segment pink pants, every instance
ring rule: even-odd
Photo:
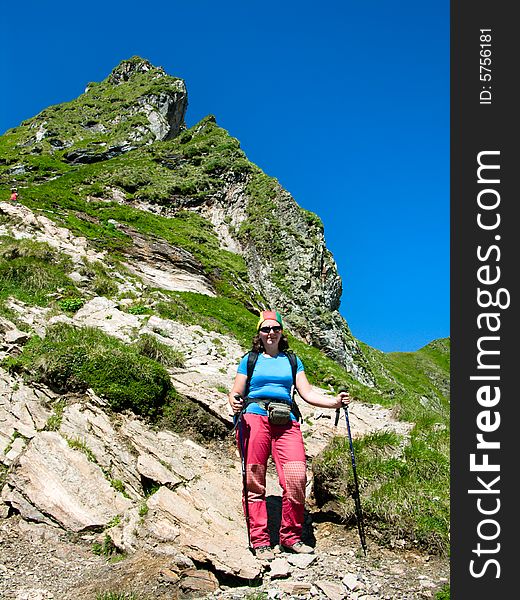
[[[269,423],[267,416],[252,414],[243,414],[241,418],[244,438],[250,537],[251,544],[253,548],[270,544],[266,502],[266,471],[269,455],[273,457],[282,491],[282,510],[279,537],[280,544],[289,546],[300,541],[304,517],[306,474],[306,461],[304,445],[299,423],[293,421],[286,425],[273,425]],[[237,429],[237,440],[240,448],[240,431]],[[244,512],[245,510],[245,501],[243,497]]]

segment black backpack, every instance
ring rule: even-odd
[[[298,421],[304,421],[295,399],[295,394],[297,390],[296,385],[297,357],[292,351],[283,352],[287,357],[290,363],[293,377],[293,388],[291,409],[293,413]],[[259,354],[259,352],[251,351],[248,353],[246,391],[245,395],[246,399],[249,393],[250,383],[253,373]]]

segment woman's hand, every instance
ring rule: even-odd
[[[352,400],[352,399],[347,391],[342,391],[340,392],[339,392],[335,399],[336,403],[332,408],[334,408],[338,409],[349,405]]]
[[[231,390],[228,395],[228,401],[231,408],[234,414],[238,414],[242,410],[243,406],[246,387],[247,376],[242,374],[237,374]]]
[[[242,409],[244,401],[242,397],[238,394],[233,394],[235,395],[230,395],[229,400],[230,405],[234,414],[238,414]]]

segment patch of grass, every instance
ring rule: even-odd
[[[119,515],[117,515],[111,519],[107,524],[107,528],[115,527],[121,523],[121,516]]]
[[[415,424],[408,440],[400,440],[394,436],[368,436],[354,442],[358,477],[360,483],[363,508],[371,527],[378,530],[383,540],[388,542],[399,537],[428,550],[443,555],[449,554],[450,470],[449,373],[449,340],[437,340],[415,353],[393,353],[388,356],[363,344],[363,350],[376,377],[377,389],[372,397],[387,406],[392,406],[394,414],[400,419]],[[353,519],[352,474],[349,445],[347,438],[335,438],[313,464],[317,492],[321,502],[335,501],[343,518]],[[361,399],[365,400],[363,389],[359,390]]]
[[[16,430],[15,430],[12,435],[10,440],[4,450],[4,455],[6,455],[11,451],[13,444],[16,439],[21,438],[27,441],[27,437],[26,439],[21,433]]]
[[[165,428],[178,433],[189,433],[198,441],[202,441],[214,439],[223,439],[229,435],[229,430],[220,420],[213,416],[199,405],[187,398],[183,397],[178,394],[170,394],[168,401],[164,404],[161,417],[159,419],[157,424],[159,428]]]
[[[116,591],[107,591],[103,592],[98,592],[96,595],[96,600],[144,600],[143,597],[132,592]]]
[[[89,287],[96,296],[101,296],[111,298],[116,295],[118,291],[118,287],[108,269],[105,265],[98,261],[92,262],[85,260],[83,265],[80,270],[81,274],[89,278]],[[110,262],[110,256],[106,258]]]
[[[151,308],[140,305],[134,305],[125,310],[130,314],[137,315],[152,314],[153,310]]]
[[[84,299],[76,297],[72,297],[70,298],[66,298],[62,300],[58,301],[58,305],[63,311],[68,312],[74,313],[78,311],[85,303]]]
[[[431,426],[435,423],[449,424],[450,345],[449,338],[435,341],[416,352],[386,354],[361,343],[362,349],[369,363],[371,371],[376,377],[377,388],[392,400],[391,405],[398,405],[400,419]]]
[[[138,353],[136,349],[94,328],[76,328],[62,323],[49,327],[44,340],[36,336],[29,340],[18,357],[7,359],[4,363],[12,371],[23,371],[28,380],[43,382],[61,393],[69,391],[85,391],[90,386],[98,396],[106,399],[113,410],[118,411],[129,409],[140,415],[151,417],[155,416],[173,389],[169,376],[162,365]]]
[[[210,332],[215,332],[233,336],[245,347],[249,346],[258,318],[244,307],[241,303],[235,300],[223,297],[213,297],[192,292],[172,292],[167,295],[171,297],[171,301],[161,301],[157,303],[156,310],[162,318],[175,320],[188,324],[196,324]]]
[[[92,549],[93,553],[99,556],[104,556],[108,558],[112,556],[117,553],[117,549],[109,535],[105,534],[102,542],[93,542]]]
[[[392,539],[403,538],[428,550],[440,554],[446,554],[449,550],[449,447],[447,431],[442,441],[431,432],[426,435],[415,430],[409,444],[405,444],[396,434],[388,432],[371,434],[353,442],[354,450],[363,511],[368,522],[383,535],[383,541],[388,542]],[[328,445],[324,452],[313,461],[315,492],[319,504],[323,505],[332,500],[341,506],[340,515],[347,521],[355,519],[354,503],[351,497],[355,490],[348,438],[336,436]]]
[[[48,431],[59,431],[62,421],[64,409],[66,405],[66,400],[57,400],[53,405],[53,412],[46,422],[45,429]]]
[[[450,586],[446,583],[440,590],[436,592],[435,596],[435,600],[450,600]]]
[[[130,497],[126,491],[124,482],[118,479],[110,479],[110,484],[113,488],[124,496],[124,497],[128,498]]]
[[[0,238],[0,301],[12,296],[30,305],[48,306],[56,295],[69,296],[79,296],[79,293],[66,273],[72,269],[72,264],[69,258],[59,253],[46,244],[26,239],[16,240],[5,236]]]
[[[87,445],[85,441],[78,438],[66,438],[68,446],[72,448],[81,451],[87,458],[90,462],[97,463],[97,459],[92,451]]]
[[[7,477],[8,467],[0,463],[0,488],[3,488],[3,486],[6,480]]]
[[[154,335],[148,334],[141,334],[135,343],[135,347],[138,353],[153,360],[166,367],[183,367],[185,363],[185,359],[182,353],[159,341]]]

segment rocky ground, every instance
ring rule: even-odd
[[[6,600],[95,600],[102,591],[133,592],[136,598],[144,600],[193,597],[231,599],[260,597],[263,592],[270,598],[285,598],[294,597],[339,600],[409,600],[434,598],[436,592],[449,581],[449,566],[447,560],[415,552],[384,549],[377,546],[369,538],[367,556],[361,551],[357,531],[327,522],[314,524],[313,531],[316,540],[315,555],[309,565],[309,557],[284,554],[265,567],[262,582],[218,581],[212,572],[201,570],[183,569],[170,558],[139,554],[116,561],[93,554],[91,540],[83,538],[76,539],[42,525],[32,525],[13,517],[0,524],[0,597]]]
[[[447,559],[408,549],[380,547],[370,534],[370,527],[366,527],[367,539],[367,556],[362,551],[357,529],[328,521],[315,507],[310,496],[303,538],[315,547],[315,556],[299,556],[278,552],[274,561],[263,565],[262,577],[254,582],[226,577],[202,561],[193,568],[193,563],[184,563],[182,558],[140,550],[129,556],[114,555],[110,557],[93,553],[93,545],[100,534],[72,534],[44,524],[27,522],[14,515],[0,521],[0,598],[8,600],[98,600],[103,592],[127,592],[132,600],[164,600],[176,598],[201,598],[226,600],[246,598],[250,600],[295,598],[323,600],[399,600],[432,599],[449,581],[449,563]],[[275,542],[280,499],[271,485],[268,505]],[[219,450],[224,454],[234,453],[232,443]]]
[[[251,600],[297,598],[324,600],[410,600],[432,598],[449,580],[449,564],[447,560],[396,546],[391,549],[379,547],[367,526],[368,556],[363,555],[356,529],[328,521],[313,504],[312,485],[309,486],[307,519],[303,538],[317,549],[314,557],[280,554],[269,564],[259,565],[246,548],[245,524],[239,508],[241,483],[239,458],[231,434],[226,440],[215,442],[205,450],[192,443],[191,447],[205,452],[190,452],[190,467],[195,475],[185,482],[185,494],[171,492],[172,505],[163,506],[152,501],[161,491],[150,497],[145,529],[153,534],[145,545],[136,544],[136,550],[108,556],[94,553],[94,544],[102,542],[106,532],[86,527],[73,534],[74,529],[53,526],[45,519],[35,522],[27,505],[19,501],[4,505],[0,522],[0,599],[11,600],[110,600],[102,592],[129,592],[128,600],[164,600],[176,598],[245,599]],[[406,424],[393,422],[382,409],[356,403],[351,409],[356,431],[362,432],[388,426],[402,427]],[[326,415],[316,419],[306,438],[306,448],[311,459],[335,431]],[[280,504],[280,493],[274,469],[271,463],[268,472],[268,506],[275,543]],[[95,405],[87,404],[82,414],[86,417],[93,411],[108,448],[118,449],[117,439]],[[181,554],[178,546],[161,539],[161,528],[168,524],[168,515],[176,521],[184,538]],[[122,420],[119,431],[137,427],[131,439],[154,446],[146,431],[136,420]],[[247,572],[252,561],[261,576],[253,582],[238,577],[237,561]],[[168,447],[180,457],[186,455],[186,442],[168,435]],[[61,428],[66,434],[72,426],[67,415],[76,405],[72,404],[65,412]],[[10,408],[2,413],[7,422],[18,411],[14,396]],[[37,400],[24,396],[24,402],[35,419]],[[99,487],[93,494],[92,501],[102,505],[103,496]],[[227,527],[238,529],[232,536],[216,539]],[[90,430],[89,445],[98,448],[94,432]],[[77,422],[77,433],[86,436],[87,429]],[[243,544],[243,549],[228,550],[229,543]],[[23,490],[31,498],[29,479]],[[8,480],[24,484],[25,476]],[[17,393],[29,393],[21,383]],[[13,444],[10,453],[24,451]],[[227,563],[227,574],[217,567]],[[26,511],[22,519],[15,506]],[[44,436],[27,429],[27,435]],[[77,509],[68,507],[72,519]],[[60,471],[66,470],[66,464],[61,462]],[[93,483],[84,481],[82,487]],[[206,487],[198,485],[206,480]]]

